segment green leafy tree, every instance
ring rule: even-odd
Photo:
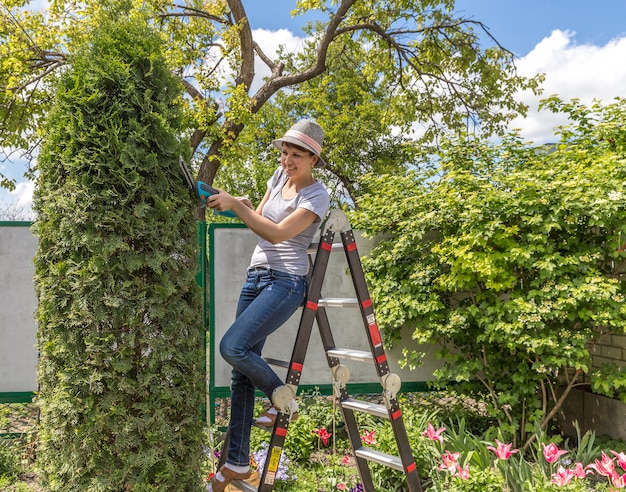
[[[566,104],[555,98],[545,101],[546,108],[567,113],[575,125],[561,129],[561,141],[555,146],[535,148],[521,142],[515,134],[496,144],[470,138],[448,141],[434,160],[431,172],[366,177],[364,181],[371,192],[359,199],[359,208],[353,215],[353,226],[383,238],[365,263],[379,318],[389,344],[399,338],[402,326],[411,327],[415,341],[439,343],[444,366],[436,375],[442,385],[453,380],[467,395],[486,394],[490,413],[499,419],[500,429],[528,445],[535,422],[544,430],[575,386],[589,384],[598,392],[626,399],[626,373],[615,365],[592,369],[591,351],[597,342],[615,334],[624,336],[626,324],[624,269],[626,264],[626,208],[624,204],[626,169],[624,165],[626,101],[620,99],[605,107],[597,103],[588,109],[576,102]],[[405,350],[407,364],[419,364],[420,354],[413,350]]]
[[[283,47],[276,56],[263,51],[248,20],[243,0],[212,1],[188,0],[174,4],[168,0],[135,3],[148,11],[166,42],[168,60],[187,90],[189,137],[200,179],[212,184],[223,166],[238,168],[223,179],[234,192],[263,188],[268,166],[267,145],[301,116],[315,117],[328,130],[326,150],[332,158],[328,175],[354,196],[355,177],[382,165],[400,167],[411,161],[393,159],[398,149],[436,138],[440,131],[479,128],[488,133],[500,131],[505,122],[526,109],[513,98],[518,89],[536,89],[538,80],[526,80],[516,74],[512,54],[496,43],[484,50],[478,44],[480,34],[489,32],[480,22],[458,16],[451,0],[396,0],[377,2],[299,0],[292,15],[315,11],[320,20],[309,25],[301,52],[291,52]],[[53,91],[47,81],[72,61],[67,55],[68,46],[84,38],[103,3],[95,0],[76,3],[65,0],[53,0],[47,13],[30,10],[23,0],[4,0],[0,12],[3,22],[0,31],[0,53],[5,61],[0,72],[0,136],[11,148],[30,149],[38,142],[41,117],[47,113]],[[263,67],[269,75],[260,81],[257,67]],[[405,149],[403,156],[416,152]]]
[[[123,8],[104,11],[84,46],[76,51],[58,83],[55,101],[49,112],[39,160],[39,174],[35,198],[36,219],[35,228],[40,243],[35,258],[38,300],[39,382],[38,404],[41,410],[38,457],[42,480],[50,491],[104,491],[197,490],[201,487],[200,469],[204,403],[201,294],[194,277],[197,252],[192,200],[179,175],[178,156],[187,147],[179,145],[184,111],[180,101],[182,90],[165,61],[161,39],[139,16],[129,17]]]

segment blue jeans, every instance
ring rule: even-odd
[[[231,409],[229,429],[230,440],[227,458],[227,462],[234,465],[245,465],[249,463],[250,432],[253,419],[255,387],[270,397],[275,389],[284,383],[261,356],[261,352],[267,337],[287,321],[304,301],[308,288],[308,278],[274,270],[250,270],[241,291],[235,321],[227,331],[220,342],[220,354],[233,367],[231,389]]]

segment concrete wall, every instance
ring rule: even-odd
[[[33,283],[34,269],[33,260],[37,246],[37,242],[31,231],[28,223],[0,222],[0,393],[34,392],[37,388],[36,371],[37,358],[36,341],[36,325],[34,314],[37,304]]]
[[[582,390],[573,390],[566,400],[562,410],[559,414],[560,428],[565,435],[575,439],[576,431],[573,422],[577,422],[582,435],[588,431],[595,431],[596,436],[606,435],[614,439],[626,440],[626,402],[598,395]]]
[[[622,370],[626,370],[626,335],[614,335],[602,336],[591,349],[592,359],[592,367],[595,369],[599,369],[604,363],[612,363],[616,364],[622,368]]]
[[[560,425],[564,434],[573,438],[576,436],[574,422],[578,422],[581,432],[595,431],[597,435],[607,435],[614,439],[621,439],[626,440],[626,403],[621,401],[592,393],[584,390],[573,390],[568,397],[562,410],[559,415]],[[626,335],[606,335],[597,340],[591,349],[592,359],[592,369],[599,369],[604,363],[612,363],[626,371]]]

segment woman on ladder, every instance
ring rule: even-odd
[[[305,119],[297,122],[279,139],[273,141],[273,145],[281,151],[280,165],[268,182],[266,193],[255,211],[248,199],[236,198],[221,190],[207,199],[207,206],[218,211],[232,210],[259,238],[248,268],[245,282],[240,293],[235,320],[220,342],[220,354],[232,366],[231,403],[229,429],[230,439],[225,463],[207,485],[208,492],[222,492],[232,480],[244,480],[250,477],[250,433],[252,424],[256,387],[266,394],[273,406],[256,421],[258,425],[273,426],[278,411],[296,417],[297,408],[292,389],[286,385],[261,357],[261,352],[267,337],[285,323],[305,300],[308,289],[308,260],[307,249],[329,208],[329,196],[324,186],[313,176],[313,168],[325,165],[321,155],[324,132],[317,123]]]

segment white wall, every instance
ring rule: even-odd
[[[37,362],[36,337],[36,323],[34,317],[37,304],[33,283],[34,269],[33,259],[37,248],[37,241],[28,226],[0,222],[0,393],[13,392],[34,392],[37,388],[36,368]]]
[[[209,356],[213,361],[214,372],[211,376],[211,388],[224,388],[229,386],[231,368],[219,355],[219,341],[234,319],[237,301],[251,255],[257,240],[256,234],[246,228],[221,225],[210,227],[210,268],[211,274],[209,280],[211,316],[209,326],[210,335]],[[337,347],[370,351],[366,331],[359,308],[327,308],[326,310]],[[322,290],[322,297],[356,298],[356,296],[345,253],[341,250],[332,252]],[[407,334],[405,343],[418,350],[428,352],[424,365],[415,371],[400,368],[398,362],[402,357],[402,347],[398,346],[386,351],[392,373],[399,374],[403,382],[422,382],[432,380],[433,371],[442,364],[434,358],[432,346],[420,346],[411,342],[411,336]],[[332,382],[317,325],[315,323],[305,361],[301,385],[320,385]],[[298,310],[286,324],[269,337],[262,356],[286,361],[290,360],[302,310]],[[350,383],[379,383],[374,366],[358,362],[342,361],[350,369],[351,375]],[[362,258],[371,251],[372,243],[355,231],[359,254]],[[282,378],[287,372],[279,368],[277,372]],[[342,243],[338,232],[333,242]]]

